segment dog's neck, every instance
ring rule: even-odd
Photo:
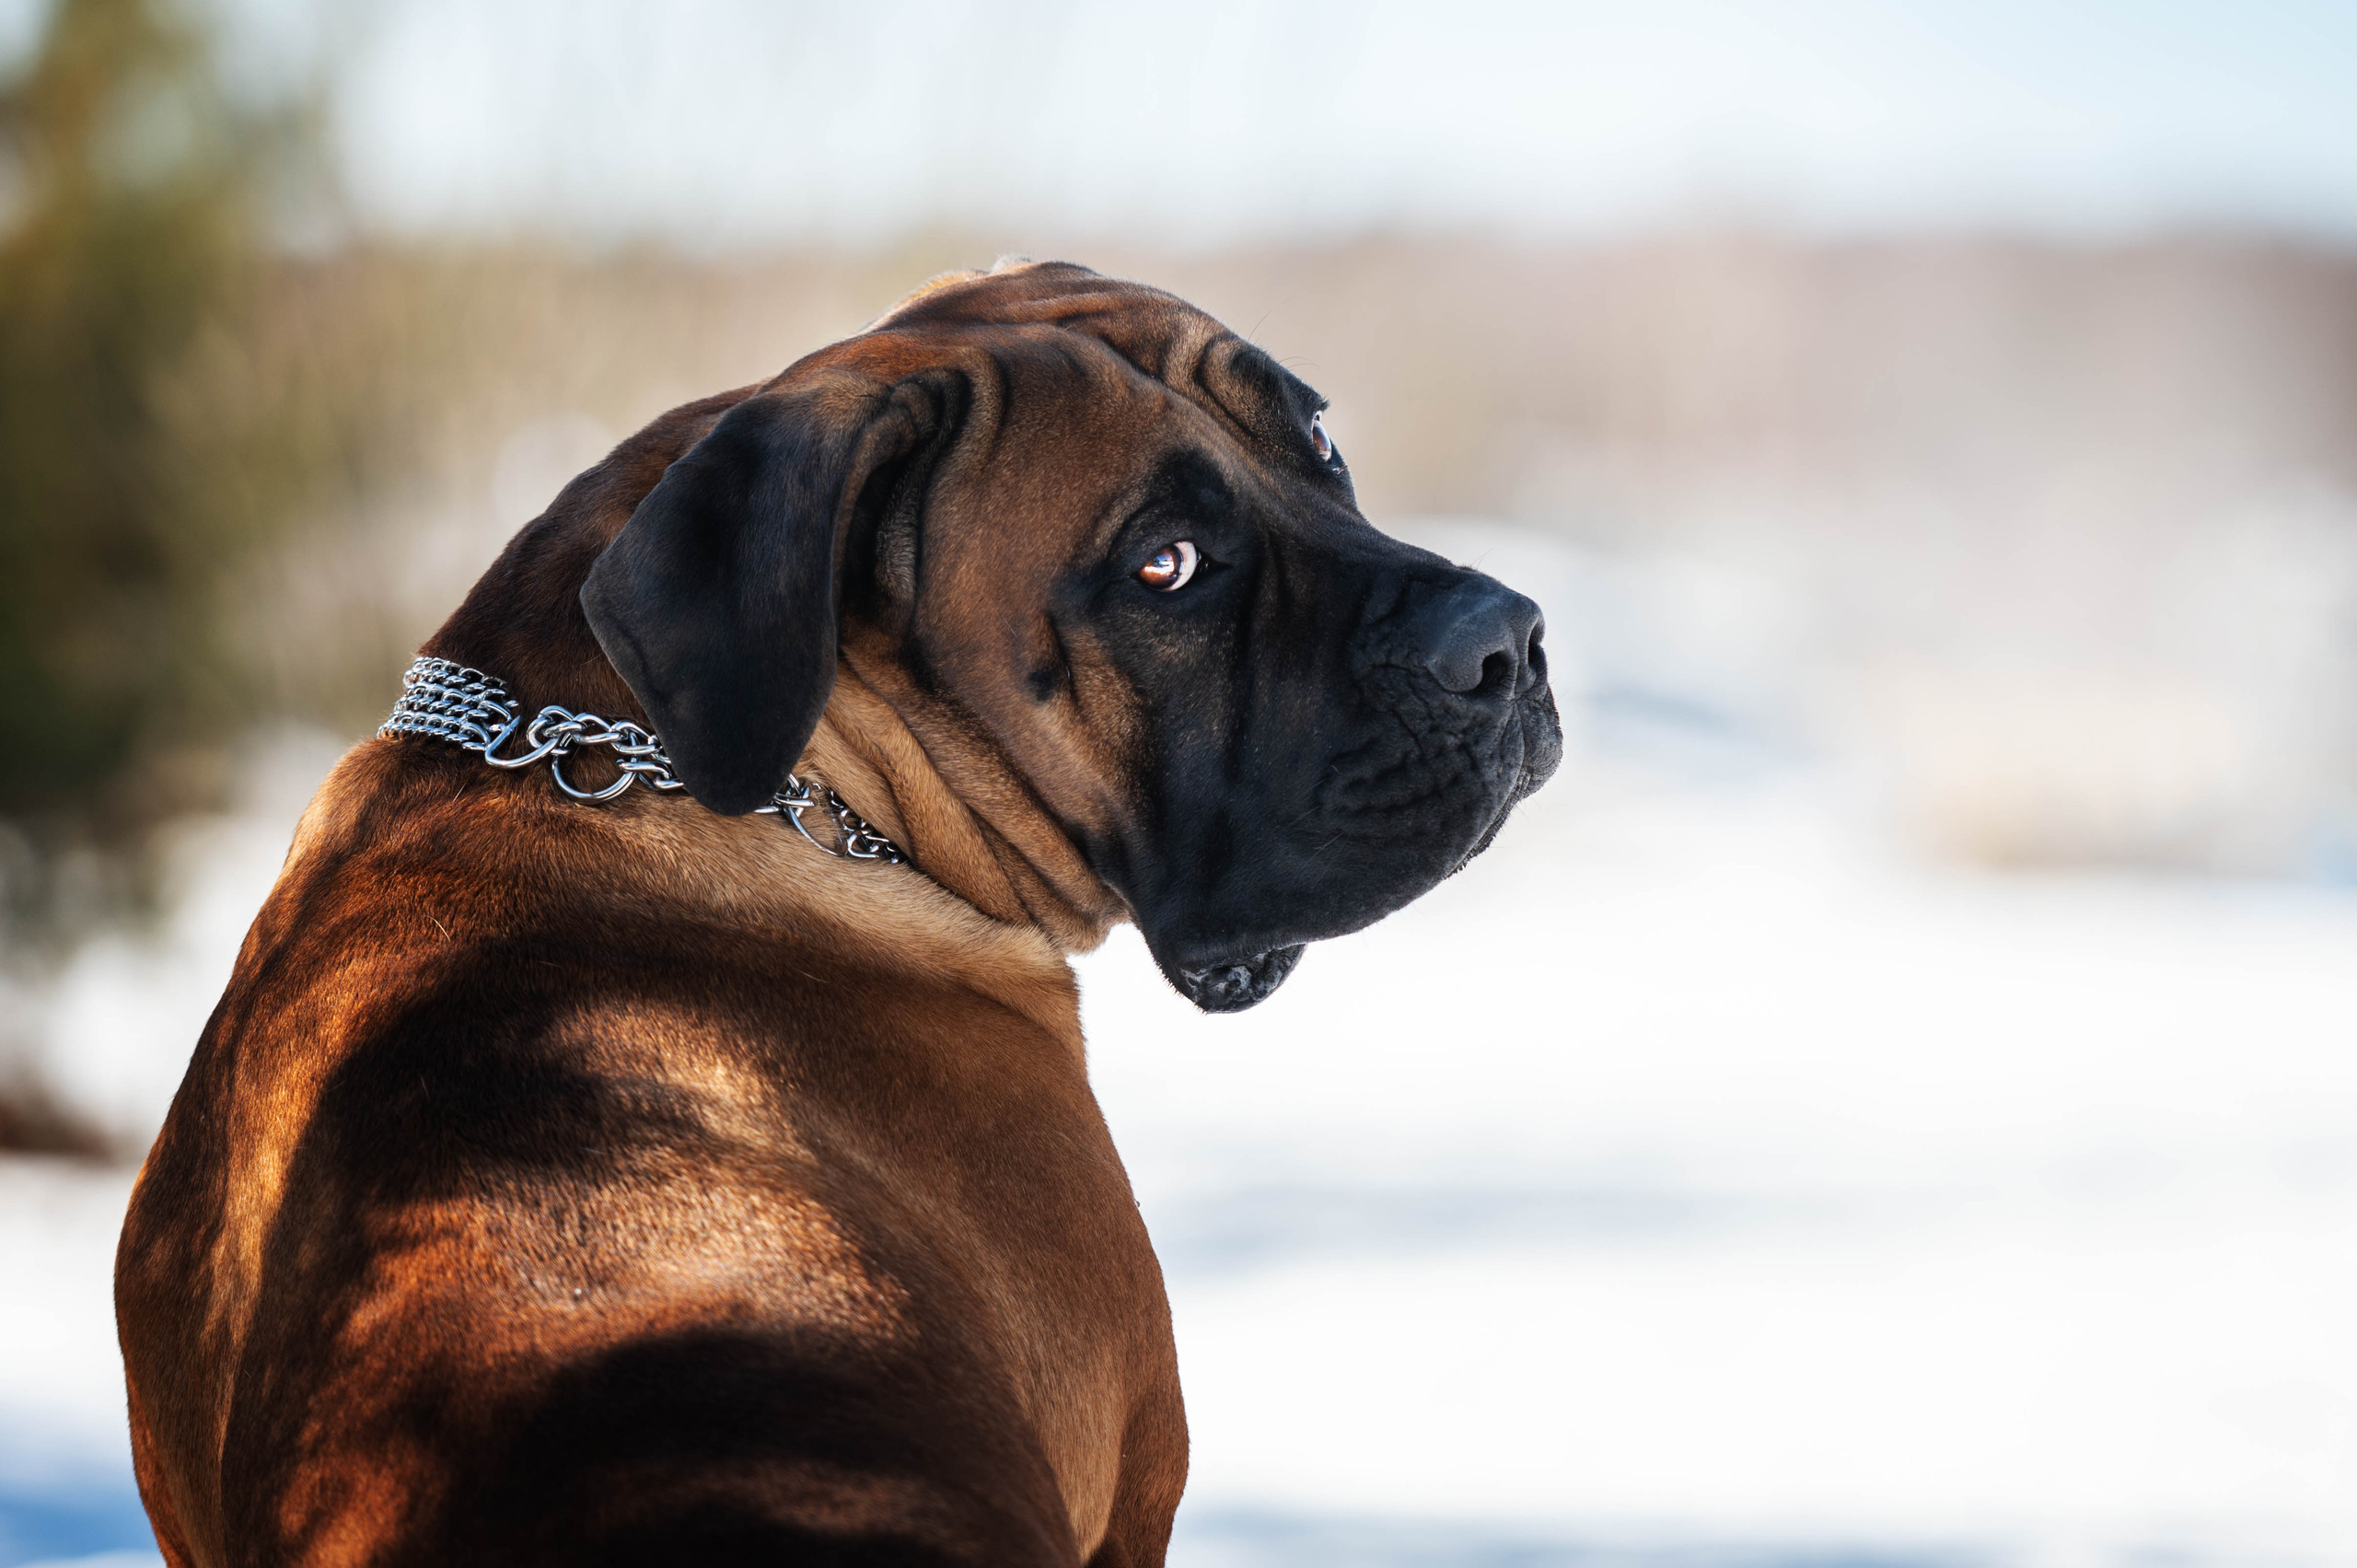
[[[994,920],[1037,929],[1064,952],[1086,951],[1129,913],[1121,900],[1091,870],[1071,838],[998,749],[921,692],[883,647],[843,650],[832,695],[800,763],[898,844],[925,876]],[[579,587],[596,559],[671,462],[749,388],[673,411],[622,444],[606,462],[572,482],[545,516],[521,530],[423,651],[499,676],[528,713],[546,703],[644,724],[646,715],[597,643],[579,605]]]
[[[890,836],[920,871],[995,920],[1035,927],[1065,952],[1089,951],[1128,913],[1119,897],[1094,873],[1068,835],[993,746],[942,714],[889,665],[865,668],[846,649],[827,709],[798,766],[835,788],[851,807]]]
[[[890,665],[863,667],[846,652],[830,701],[796,770],[835,789],[852,808],[891,839],[923,874],[994,921],[1035,928],[1062,952],[1089,951],[1129,912],[1120,898],[1092,871],[1071,839],[997,749],[946,718]],[[537,648],[508,636],[472,635],[459,617],[424,649],[505,679],[527,714],[545,701],[611,719],[646,720],[644,712],[580,626],[574,636],[548,638]],[[678,798],[668,807],[702,811],[702,806]]]

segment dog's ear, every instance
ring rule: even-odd
[[[599,645],[644,707],[679,778],[699,802],[722,814],[745,814],[769,802],[809,739],[834,684],[838,640],[837,559],[853,513],[929,435],[920,406],[887,387],[838,373],[800,387],[765,392],[737,404],[691,449],[673,463],[590,570],[579,598]]]

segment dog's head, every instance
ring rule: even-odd
[[[1242,1009],[1276,989],[1307,942],[1360,929],[1427,890],[1488,844],[1514,804],[1550,776],[1562,750],[1535,604],[1493,580],[1381,535],[1356,510],[1350,472],[1321,425],[1322,399],[1268,355],[1171,296],[1060,263],[958,275],[921,292],[862,334],[807,358],[736,406],[668,470],[591,572],[580,598],[599,643],[647,712],[690,791],[714,810],[740,814],[766,802],[812,736],[843,656],[893,674],[895,699],[995,754],[1128,907],[1174,986],[1208,1011]]]

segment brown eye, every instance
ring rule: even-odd
[[[1322,412],[1313,415],[1310,426],[1310,436],[1314,451],[1320,461],[1331,461],[1334,448],[1330,436],[1324,426]]]
[[[1200,556],[1196,546],[1189,540],[1179,540],[1162,547],[1137,574],[1139,581],[1147,587],[1164,592],[1173,592],[1183,587],[1191,579],[1198,566]]]

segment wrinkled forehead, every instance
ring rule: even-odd
[[[1167,293],[1065,263],[1025,263],[939,277],[900,303],[870,327],[870,332],[918,340],[941,333],[981,345],[997,361],[1013,394],[1049,397],[1072,391],[1071,382],[1143,377],[1193,403],[1248,443],[1294,441],[1325,401],[1264,351],[1238,337],[1213,318]]]

